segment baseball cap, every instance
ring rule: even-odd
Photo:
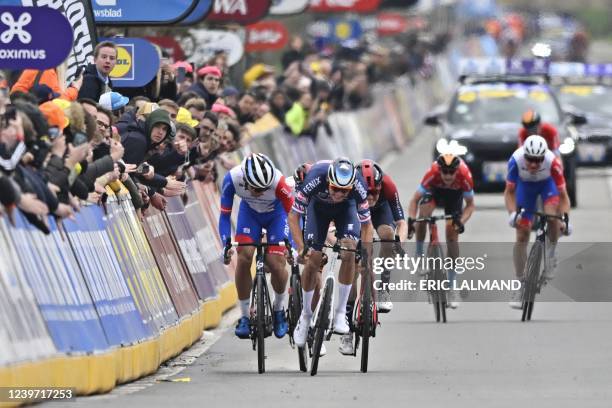
[[[129,98],[126,97],[117,92],[106,92],[100,96],[99,100],[99,104],[103,107],[108,110],[114,111],[120,109],[128,104]]]
[[[29,91],[38,99],[39,104],[50,101],[60,96],[60,94],[53,91],[48,85],[43,84],[39,84],[35,86]]]
[[[69,124],[69,120],[66,116],[63,110],[56,104],[52,102],[45,102],[38,107],[47,120],[50,127],[56,127],[63,131]]]
[[[222,77],[222,74],[219,68],[215,66],[204,66],[197,71],[197,74],[202,77],[207,76],[205,75],[210,75],[218,77]]]

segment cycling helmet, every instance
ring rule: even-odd
[[[252,153],[244,159],[241,166],[246,183],[250,186],[257,189],[265,189],[270,187],[274,180],[275,176],[275,167],[269,158],[263,154],[259,153]]]
[[[377,163],[373,161],[368,159],[364,159],[357,165],[357,169],[361,174],[365,180],[368,191],[372,191],[379,190],[381,187],[383,179],[383,173],[381,167]]]
[[[460,163],[460,158],[455,155],[450,153],[446,153],[438,156],[437,161],[436,161],[440,168],[444,170],[455,170],[459,167]]]
[[[293,175],[294,180],[296,184],[297,185],[301,184],[304,180],[308,172],[312,166],[312,162],[305,162],[297,167],[294,172]]]
[[[347,157],[341,157],[336,159],[329,165],[328,172],[328,182],[334,187],[342,189],[349,189],[353,187],[355,181],[356,171],[352,162]]]
[[[526,157],[533,158],[543,158],[547,150],[547,142],[542,136],[538,135],[531,135],[525,140],[524,145],[524,153]]]
[[[522,125],[526,128],[533,128],[539,126],[541,121],[541,118],[538,112],[534,110],[531,109],[527,111],[522,115]]]

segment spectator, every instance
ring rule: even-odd
[[[296,136],[302,135],[308,128],[310,114],[309,112],[312,106],[312,95],[308,92],[303,92],[298,101],[294,102],[292,106],[285,115],[284,122],[288,129]]]
[[[97,116],[98,104],[96,101],[86,98],[82,98],[84,99],[79,99],[78,102],[82,105],[86,112],[94,117],[96,117]]]
[[[219,87],[222,75],[220,69],[214,66],[204,66],[198,70],[198,76],[200,80],[192,85],[192,87],[188,90],[196,92],[206,103],[206,107],[210,107],[214,104],[218,97]]]
[[[53,69],[48,69],[43,71],[31,69],[27,69],[22,72],[18,80],[11,89],[11,93],[18,92],[22,92],[26,93],[32,90],[37,86],[47,86],[56,96],[54,97],[61,97],[72,102],[76,100],[83,82],[83,75],[80,76],[65,89],[60,86],[60,82],[58,76],[57,69]]]
[[[115,66],[117,55],[117,47],[113,42],[107,41],[103,41],[96,46],[94,50],[94,63],[87,66],[83,74],[83,83],[78,94],[78,98],[88,98],[98,102],[101,95],[112,90],[112,82],[109,75]]]
[[[250,92],[244,92],[240,97],[238,104],[234,109],[236,113],[238,121],[242,125],[247,123],[251,123],[255,121],[256,97],[254,93]]]
[[[236,106],[238,102],[238,99],[240,95],[240,92],[234,87],[230,86],[225,88],[224,89],[222,93],[222,97],[224,101],[224,104],[228,106]]]
[[[201,98],[194,98],[187,101],[184,106],[191,113],[192,117],[196,120],[201,121],[204,117],[207,107],[205,100]]]
[[[179,108],[179,105],[175,102],[169,99],[163,99],[158,102],[159,107],[167,111],[172,121],[175,122],[176,120]]]
[[[108,92],[101,95],[99,101],[99,105],[105,109],[111,111],[116,121],[123,113],[125,106],[127,106],[129,99],[117,92]]]
[[[286,93],[281,89],[277,89],[273,91],[269,99],[270,112],[273,114],[280,123],[284,123],[285,115],[288,110],[289,110],[290,106]]]
[[[296,35],[291,38],[289,51],[284,52],[281,59],[282,61],[282,66],[285,70],[294,62],[299,61],[303,61],[304,57],[303,51],[304,43],[301,37]]]

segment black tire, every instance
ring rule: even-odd
[[[323,299],[315,324],[314,330],[312,351],[311,370],[311,377],[317,374],[319,358],[320,356],[321,347],[323,343],[326,331],[329,326],[329,313],[332,306],[331,301],[334,288],[333,281],[329,280],[324,286]]]
[[[266,330],[265,295],[264,290],[265,280],[264,276],[256,276],[256,298],[257,302],[256,319],[257,324],[256,328],[258,360],[258,371],[260,374],[265,372],[265,340]]]
[[[368,369],[368,364],[369,342],[371,333],[372,321],[372,288],[370,283],[370,279],[366,276],[365,280],[365,285],[361,302],[361,334],[362,340],[361,363],[361,372],[366,373]],[[365,274],[369,274],[367,268]]]
[[[527,277],[526,275],[525,287],[523,295],[523,303],[521,321],[530,320],[534,305],[537,288],[537,284],[539,277],[543,253],[543,244],[539,241],[535,241],[531,249],[527,260],[526,267]]]
[[[441,320],[446,323],[446,297],[443,289],[437,289],[437,288],[431,291],[432,303],[433,304],[436,322],[440,322]],[[430,258],[442,259],[443,253],[440,244],[430,245],[428,252]],[[438,269],[435,269],[429,274],[428,279],[432,279],[437,282],[441,282],[444,278],[442,271]]]
[[[292,335],[300,317],[302,309],[302,291],[300,277],[296,274],[292,274],[291,279],[291,294],[289,298],[289,319],[290,333]],[[300,371],[305,372],[307,371],[307,348],[305,347],[297,347],[299,364]]]

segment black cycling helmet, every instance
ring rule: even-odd
[[[523,127],[528,128],[534,128],[540,125],[541,121],[541,119],[540,114],[536,111],[532,109],[530,109],[525,112],[522,116],[522,123]]]
[[[296,184],[297,185],[301,184],[304,180],[305,179],[308,172],[312,166],[312,162],[305,162],[298,166],[295,170],[293,174],[293,177]]]
[[[442,170],[456,170],[460,164],[460,158],[453,154],[448,153],[446,154],[441,154],[437,159],[437,163]]]

